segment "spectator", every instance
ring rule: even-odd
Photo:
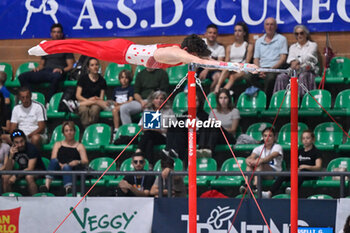
[[[133,101],[134,90],[132,86],[130,84],[132,80],[132,73],[128,70],[124,69],[119,73],[118,77],[121,85],[120,87],[116,87],[114,91],[114,95],[115,101],[113,111],[112,109],[114,128],[113,138],[113,142],[114,142],[116,138],[116,134],[120,125],[120,118],[119,114],[121,106],[124,104],[131,103],[129,102]]]
[[[253,55],[254,45],[249,43],[249,33],[247,25],[243,22],[238,22],[234,28],[234,34],[235,40],[232,45],[227,46],[226,51],[226,62],[236,62],[240,63],[251,62]],[[234,85],[235,81],[241,78],[245,75],[245,72],[238,72],[223,70],[221,73],[218,83],[216,84],[214,92],[217,93],[227,77],[229,78],[228,82],[225,84],[224,88],[228,90]]]
[[[250,156],[246,158],[246,162],[247,166],[246,171],[253,171],[256,166],[256,171],[282,171],[283,152],[281,145],[275,143],[275,130],[271,127],[267,127],[262,131],[263,141],[265,143],[255,148]],[[257,177],[254,175],[252,191],[257,191],[256,184],[257,186]],[[240,192],[243,193],[247,188],[246,184],[240,187]]]
[[[5,72],[1,71],[0,72],[0,91],[3,95],[5,99],[5,103],[8,107],[10,104],[10,93],[6,87],[5,88],[5,83],[7,79],[7,74]]]
[[[5,131],[9,131],[10,129],[11,109],[10,93],[6,87],[4,85],[7,79],[7,75],[5,72],[1,71],[0,72],[0,91],[2,95],[3,101],[1,101],[1,119],[2,123],[1,125],[3,130]]]
[[[254,54],[254,65],[264,68],[272,68],[277,69],[282,67],[285,63],[287,56],[288,51],[287,42],[286,38],[276,32],[277,28],[277,24],[275,18],[267,18],[264,23],[264,28],[266,33],[256,41],[255,45]],[[267,96],[267,102],[269,103],[272,95],[276,76],[277,76],[277,73],[266,73],[262,72],[257,75],[247,75],[247,81],[254,86],[261,88],[265,92]],[[263,88],[259,82],[259,78],[264,79],[264,83]]]
[[[48,96],[45,97],[48,102],[55,92],[56,93],[59,87],[59,83],[63,80],[65,74],[72,69],[75,61],[73,54],[69,53],[57,53],[59,54],[47,55],[42,57],[39,63],[39,67],[34,69],[29,72],[22,73],[18,78],[22,86],[27,86],[31,88],[36,84],[45,83],[50,83],[49,92]],[[52,25],[50,34],[52,40],[61,40],[64,36],[63,32],[63,28],[61,24],[57,23]]]
[[[5,164],[7,163],[9,151],[10,150],[10,146],[6,143],[3,143],[1,139],[0,140],[0,171],[3,170],[5,170]],[[1,136],[1,132],[0,134]]]
[[[18,98],[22,103],[17,105],[13,108],[10,127],[10,134],[17,128],[23,131],[27,135],[27,139],[39,149],[41,148],[41,145],[47,141],[48,137],[46,133],[46,123],[47,119],[46,110],[44,106],[40,103],[31,99],[32,94],[28,87],[21,87],[18,91]],[[8,136],[7,134],[6,139],[8,143],[11,143],[9,134]]]
[[[161,163],[162,173],[161,177],[163,186],[163,196],[167,197],[168,193],[168,188],[167,190],[169,178],[168,177],[170,172],[174,170],[174,160],[168,157],[166,157],[161,159]],[[186,197],[186,188],[182,176],[171,176],[172,197]],[[157,176],[151,189],[150,194],[151,195],[157,197],[158,197],[159,193],[159,176]]]
[[[318,48],[317,43],[310,40],[310,33],[308,29],[303,25],[296,25],[294,28],[294,34],[296,38],[297,43],[291,45],[289,49],[289,54],[287,60],[287,62],[293,70],[296,70],[298,75],[299,90],[299,94],[302,98],[305,94],[305,90],[299,85],[302,84],[309,90],[317,89],[316,88],[315,78],[319,70],[318,66]],[[289,76],[283,73],[277,76],[274,88],[274,92],[285,89],[289,82]]]
[[[240,115],[238,109],[233,107],[232,99],[227,89],[220,89],[216,96],[216,100],[217,106],[209,115],[209,119],[221,121],[221,125],[227,139],[230,144],[235,144],[236,140],[235,136],[239,125]],[[219,144],[226,144],[226,141],[222,134],[221,130],[218,128],[213,128],[204,132],[209,133],[208,142],[207,144],[199,144],[200,149],[197,154],[201,154],[206,157],[211,157],[212,154],[214,154],[216,145]]]
[[[107,87],[105,79],[99,74],[99,61],[94,58],[89,58],[88,65],[88,74],[84,75],[78,80],[76,94],[76,98],[79,104],[78,111],[83,127],[85,128],[89,125],[98,122],[101,109],[108,109],[108,102],[104,100],[105,92]]]
[[[140,113],[144,109],[147,103],[147,98],[153,91],[160,90],[164,92],[167,92],[169,88],[169,79],[167,74],[164,70],[160,69],[156,69],[146,68],[137,74],[134,87],[134,98],[135,100],[128,103],[124,104],[120,107],[120,116],[122,124],[127,124],[132,123],[131,116]]]
[[[143,128],[143,134],[140,139],[136,152],[142,152],[150,163],[150,168],[153,168],[154,162],[156,161],[155,156],[153,153],[153,148],[155,145],[166,144],[166,138],[167,128],[163,127],[162,123],[171,121],[176,120],[174,114],[172,110],[168,105],[164,105],[160,111],[162,116],[161,129],[149,129]],[[145,111],[157,111],[164,102],[166,98],[166,93],[162,91],[157,91],[152,93],[151,93],[147,101],[147,105],[146,106]],[[142,117],[139,124],[142,126],[143,124],[143,117]]]
[[[6,170],[13,170],[15,162],[19,164],[19,170],[27,171],[38,170],[45,170],[45,167],[40,156],[39,152],[35,146],[29,142],[27,142],[25,133],[21,130],[17,129],[11,133],[12,145],[9,152],[9,157],[6,164]],[[3,188],[4,192],[12,192],[12,186],[16,181],[16,180],[22,178],[22,175],[3,175]],[[34,195],[37,191],[37,186],[35,182],[35,176],[31,175],[24,175],[27,182],[30,195]]]
[[[9,132],[10,128],[10,113],[11,115],[10,109],[5,103],[5,99],[2,93],[0,91],[0,123],[1,127],[0,131],[3,132]],[[5,137],[4,140],[6,141],[6,135],[1,135],[1,139],[3,137]]]
[[[225,47],[217,42],[218,32],[218,27],[214,24],[209,24],[206,29],[206,31],[204,35],[205,38],[203,39],[207,45],[209,50],[211,51],[211,59],[219,61],[224,61],[225,59]],[[212,82],[211,86],[211,90],[213,90],[217,83],[220,77],[220,73],[222,73],[218,70],[212,70],[199,68],[197,74],[198,74],[200,79],[202,80],[206,79],[210,79]]]
[[[61,170],[66,171],[79,170],[83,170],[86,165],[87,167],[89,162],[87,155],[84,145],[75,140],[75,126],[74,122],[70,121],[65,121],[62,125],[62,132],[65,138],[63,141],[57,142],[53,146],[50,163],[48,167],[49,171]],[[72,175],[63,175],[63,184],[67,194],[71,192],[72,182]],[[40,192],[48,192],[50,189],[50,185],[54,177],[50,175],[46,176],[45,184],[39,187]]]
[[[120,182],[118,185],[117,192],[117,196],[137,196],[142,197],[149,196],[152,185],[154,182],[154,176],[132,175],[126,175]],[[144,155],[141,153],[136,153],[132,155],[132,167],[133,165],[135,171],[144,171],[144,167],[146,163]]]
[[[301,139],[304,148],[299,149],[298,154],[298,160],[299,164],[298,171],[320,171],[322,168],[322,161],[321,152],[314,146],[315,138],[314,133],[310,130],[304,130],[302,134]],[[262,198],[269,198],[276,193],[281,186],[284,181],[290,181],[290,177],[279,176],[272,186],[269,191],[262,192]],[[300,176],[302,177],[298,177],[298,187],[300,188],[303,182],[307,180],[317,179],[317,177],[306,177]],[[290,187],[286,187],[286,193],[290,193]]]

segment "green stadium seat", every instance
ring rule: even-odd
[[[49,102],[49,105],[47,111],[47,117],[50,119],[64,118],[67,117],[68,113],[66,112],[59,112],[59,110],[58,110],[61,100],[63,93],[64,92],[58,92],[60,93],[55,93],[51,98]]]
[[[40,103],[45,106],[45,102],[46,103],[44,94],[39,92],[32,92],[32,100],[36,101]]]
[[[120,171],[134,171],[134,168],[132,164],[132,158],[127,158],[129,159],[124,160],[121,165],[120,167]],[[125,177],[122,175],[117,176],[119,177],[109,180],[108,181],[108,186],[118,186],[119,182]],[[145,159],[145,163],[144,170],[147,171],[149,170],[149,163],[147,159]]]
[[[350,151],[350,138],[348,137],[347,136],[346,142],[343,144],[339,145],[339,150],[342,151]],[[350,135],[350,129],[348,132],[348,135]]]
[[[220,176],[216,179],[210,182],[211,186],[216,187],[237,186],[241,186],[244,182],[244,178],[241,176]],[[223,172],[240,171],[235,159],[234,158],[230,158],[225,161],[221,167],[221,171]],[[241,157],[237,157],[237,160],[243,172],[247,169],[246,168],[245,158]]]
[[[5,85],[8,87],[20,87],[20,83],[18,79],[18,76],[23,73],[26,72],[33,70],[33,69],[38,67],[38,63],[36,62],[28,62],[21,64],[17,69],[13,80],[7,80]]]
[[[290,195],[288,194],[278,194],[272,197],[274,199],[290,199]]]
[[[180,115],[187,111],[188,107],[187,98],[187,94],[183,92],[179,92],[175,97],[173,101],[173,105],[172,108],[175,115]]]
[[[22,197],[22,194],[17,192],[5,192],[7,193],[3,193],[2,196],[13,197]]]
[[[276,92],[272,95],[271,99],[270,104],[267,110],[262,111],[261,115],[264,116],[274,117],[276,116],[282,102],[283,100],[283,102],[279,114],[279,116],[289,116],[290,114],[291,100],[289,90],[284,100],[284,102],[283,99],[286,91],[285,90],[281,90],[281,91]]]
[[[188,71],[188,65],[182,65],[178,66],[175,66],[167,68],[166,71],[168,74],[169,80],[169,84],[172,85],[177,85],[181,79],[185,77],[187,75]]]
[[[290,123],[286,123],[288,124],[283,125],[280,130],[278,135],[278,139],[277,142],[282,146],[283,150],[290,150],[291,140],[291,135],[290,130],[291,132],[290,126],[291,128]],[[305,124],[301,122],[299,122],[298,125],[298,144],[301,145],[302,145],[302,141],[300,140],[302,133],[304,130],[308,129],[308,126]]]
[[[246,132],[247,135],[252,137],[253,138],[257,141],[261,141],[262,139],[262,131],[267,127],[271,127],[272,125],[271,123],[263,122],[258,122],[260,123],[255,123],[249,126]],[[258,146],[258,144],[239,144],[235,145],[235,151],[250,151],[254,149],[254,148]]]
[[[243,196],[243,194],[239,194],[236,196],[234,197],[237,198],[241,199]],[[251,196],[250,197],[250,193],[247,192],[244,198],[250,198]],[[254,193],[255,198],[258,198],[258,195]]]
[[[62,131],[62,125],[59,125],[53,130],[50,141],[48,144],[43,145],[43,150],[47,151],[51,151],[53,147],[56,142],[61,141],[65,139],[63,134]],[[75,127],[75,140],[78,141],[79,141],[80,131],[79,127],[76,124]]]
[[[14,94],[10,93],[10,103],[11,111],[13,109],[16,104],[16,98]]]
[[[217,171],[217,162],[212,158],[197,158],[197,171]],[[215,179],[215,176],[197,176],[197,186],[209,186],[211,182],[211,181]],[[187,186],[188,184],[188,177],[187,175],[184,179],[184,182]]]
[[[329,172],[338,171],[350,171],[350,158],[346,157],[339,157],[341,158],[337,158],[330,161],[327,167],[327,171]],[[316,187],[327,187],[329,188],[340,187],[340,177],[324,176],[326,177],[324,177],[316,182]],[[345,183],[346,186],[348,186],[350,181],[346,180]]]
[[[104,150],[109,143],[110,142],[111,134],[111,129],[109,125],[102,123],[97,123],[95,124],[89,125],[84,131],[82,139],[82,143],[85,147],[87,151],[104,151]]]
[[[122,136],[134,137],[140,130],[140,128],[136,123],[132,123],[130,124],[125,124],[120,127],[117,132],[116,139],[120,138]],[[125,148],[127,144],[113,145],[115,144],[108,144],[105,149],[109,152],[121,151]],[[134,143],[130,145],[129,146],[126,150],[126,152],[133,152],[135,151],[137,147],[137,143]],[[138,141],[137,137],[136,139],[135,137],[136,142]]]
[[[13,86],[9,85],[12,81],[13,74],[13,70],[12,66],[8,63],[2,62],[0,62],[0,71],[5,72],[7,76],[7,81],[6,79],[5,86],[7,87],[11,87]]]
[[[239,111],[241,116],[244,117],[256,117],[260,115],[262,111],[266,110],[266,95],[263,91],[259,91],[257,95],[253,97],[249,96],[244,93],[241,94],[237,102],[237,108]]]
[[[183,171],[183,163],[181,159],[177,158],[176,158],[174,162],[174,171]],[[158,160],[155,164],[153,170],[154,171],[159,171],[163,170],[161,168],[161,160]]]
[[[307,199],[322,199],[320,200],[325,199],[333,199],[333,197],[329,195],[325,194],[316,194],[318,195],[313,195],[308,197]]]
[[[99,157],[101,158],[96,158],[92,160],[89,164],[89,168],[90,168],[95,171],[104,171],[113,163],[112,167],[108,170],[111,171],[116,171],[116,163],[114,163],[114,159],[107,157]],[[115,179],[113,178],[116,176],[112,175],[104,175],[98,182],[96,185],[98,186],[102,186],[107,184],[109,180]],[[93,185],[99,179],[97,178],[93,178],[91,179],[86,181],[86,184],[89,185]]]
[[[330,67],[327,70],[325,79],[326,83],[344,83],[349,80],[350,76],[350,59],[346,57],[333,57],[330,63]],[[322,78],[322,77],[316,79],[316,82],[319,82]]]
[[[306,93],[303,98],[301,106],[299,112],[299,116],[319,116],[327,114],[325,113],[324,113],[322,109],[319,105],[320,104],[328,111],[331,107],[331,94],[329,91],[325,90],[314,90],[310,91],[310,94]],[[311,97],[313,96],[318,102],[318,103]],[[311,94],[312,96],[309,95]]]
[[[335,101],[333,109],[329,110],[329,113],[333,116],[350,116],[350,89],[349,89],[339,92],[338,94]]]
[[[115,86],[120,85],[120,83],[118,78],[119,72],[125,69],[132,71],[131,66],[130,64],[123,64],[109,63],[109,64],[106,68],[105,72],[104,77],[108,86]]]
[[[41,193],[37,193],[31,196],[36,197],[54,197],[56,196],[52,193],[47,192],[43,192]]]
[[[215,109],[217,104],[216,101],[216,94],[213,92],[211,92],[211,93],[207,95],[208,100],[213,110],[214,109]],[[211,110],[207,101],[206,100],[205,98],[204,101],[204,108],[203,106],[205,113],[206,111],[209,115],[211,111]]]
[[[146,68],[145,66],[139,65],[137,66],[136,67],[134,73],[133,79],[131,83],[131,85],[134,85],[135,83],[137,74],[142,71],[142,70]]]
[[[330,122],[325,122],[316,126],[314,130],[315,138],[316,139],[315,146],[320,150],[330,151],[337,150],[340,144],[342,144],[343,134],[343,132],[336,123]]]

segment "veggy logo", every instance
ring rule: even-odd
[[[135,210],[131,216],[124,212],[118,215],[110,216],[107,214],[101,215],[103,216],[91,215],[89,217],[88,212],[91,210],[88,208],[84,208],[82,217],[79,216],[75,209],[72,213],[83,230],[82,233],[92,232],[101,233],[126,233],[129,225],[137,213]],[[74,209],[71,206],[70,210]]]
[[[145,111],[143,114],[143,128],[148,129],[160,129],[161,127],[161,113],[158,111]]]
[[[18,233],[19,231],[19,218],[21,206],[17,208],[9,210],[1,210],[0,213],[0,233]]]

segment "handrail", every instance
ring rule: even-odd
[[[80,176],[81,184],[81,193],[84,194],[85,192],[85,183],[86,177],[93,176],[99,176],[105,171],[41,171],[5,170],[1,170],[0,175],[10,174],[11,175],[37,175],[41,176],[50,175],[57,176],[68,175],[72,175],[73,179],[72,192],[73,196],[77,196],[76,195],[77,176]],[[299,176],[307,177],[336,176],[340,176],[340,197],[345,197],[345,183],[346,177],[350,177],[350,171],[334,171],[330,172],[326,171],[300,171]],[[253,173],[258,177],[258,185],[257,185],[259,197],[261,197],[261,180],[263,176],[290,176],[290,171],[275,172],[277,171],[257,171]],[[152,175],[161,177],[161,172],[157,171],[109,171],[104,175],[116,175],[114,176],[123,175]],[[196,176],[203,176],[201,175],[212,176],[241,176],[241,173],[238,171],[198,171]],[[172,176],[187,176],[189,172],[185,171],[171,171],[168,177],[168,181],[170,180]],[[159,197],[162,197],[162,182],[159,182]],[[168,194],[169,198],[171,195],[171,182],[168,183]],[[253,172],[243,172],[247,176],[251,176]],[[2,186],[0,185],[0,192]],[[0,183],[1,184],[1,178]]]

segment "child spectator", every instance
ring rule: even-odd
[[[132,73],[128,70],[124,69],[119,73],[118,78],[120,82],[121,86],[116,87],[114,91],[114,95],[115,99],[114,107],[112,111],[113,116],[114,130],[113,136],[113,140],[114,142],[116,138],[116,134],[120,125],[120,118],[119,114],[121,105],[128,103],[132,101],[133,101],[134,90],[132,86],[130,86],[130,84],[132,80]]]

